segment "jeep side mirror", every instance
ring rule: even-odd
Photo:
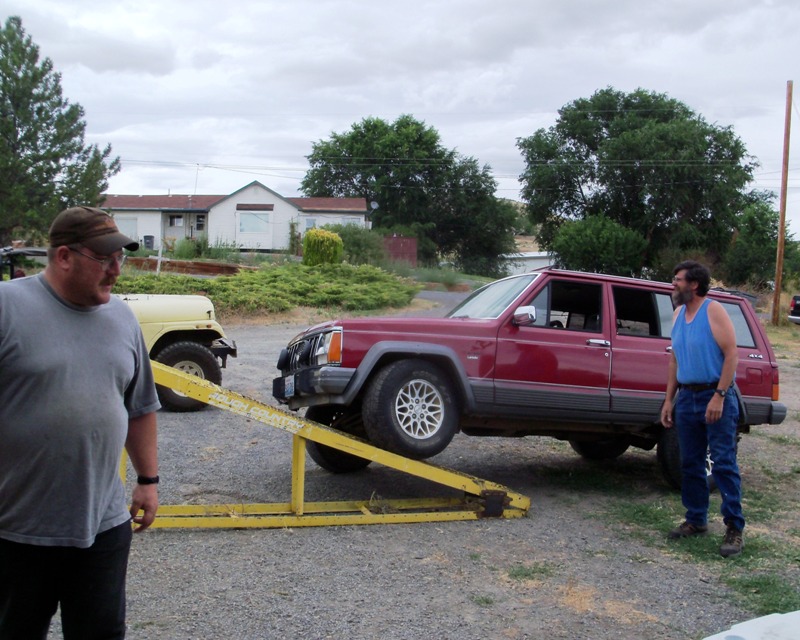
[[[515,326],[534,326],[536,319],[536,308],[533,306],[521,306],[516,309],[513,315],[512,322]]]

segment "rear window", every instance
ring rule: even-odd
[[[756,343],[743,311],[738,304],[725,302],[721,302],[731,319],[735,330],[736,336],[737,346],[748,348],[756,348]]]
[[[616,334],[621,335],[670,338],[674,308],[669,294],[622,286],[613,286],[613,295],[616,317]],[[742,308],[736,303],[720,301],[730,317],[735,330],[737,346],[747,348],[756,348],[756,342]]]

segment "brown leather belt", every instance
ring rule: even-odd
[[[719,384],[719,381],[716,381],[708,383],[689,384],[685,384],[679,383],[679,389],[686,389],[695,392],[710,390],[713,390],[717,388]]]

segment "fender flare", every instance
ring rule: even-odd
[[[395,341],[381,341],[371,347],[362,360],[341,397],[343,404],[349,405],[354,401],[370,378],[373,372],[387,356],[391,356],[390,360],[398,360],[397,355],[407,358],[418,358],[429,359],[440,365],[451,378],[456,387],[457,392],[464,403],[464,410],[469,413],[474,411],[476,404],[474,394],[467,375],[462,364],[454,350],[449,347],[436,344],[421,342]]]

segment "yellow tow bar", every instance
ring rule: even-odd
[[[525,516],[530,506],[529,498],[495,483],[402,456],[374,447],[363,440],[265,404],[160,363],[152,362],[155,381],[159,384],[211,405],[288,432],[293,435],[291,501],[286,503],[190,505],[161,505],[153,528],[267,528],[356,524],[377,524],[469,520],[491,517],[515,518]],[[304,498],[305,484],[305,449],[307,439],[418,477],[461,491],[462,497],[406,499],[369,499],[358,501],[306,502]]]

